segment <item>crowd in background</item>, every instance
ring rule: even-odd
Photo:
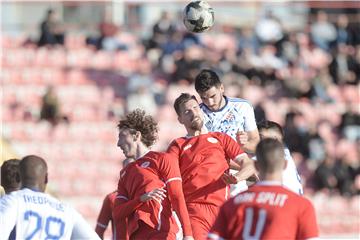
[[[285,29],[282,23],[270,10],[254,26],[239,28],[224,26],[206,34],[195,34],[185,31],[181,23],[168,13],[164,12],[153,27],[152,36],[146,39],[127,31],[136,41],[129,43],[122,42],[123,33],[112,24],[104,22],[100,26],[100,38],[89,37],[86,41],[89,47],[107,51],[130,51],[137,48],[139,65],[135,72],[126,75],[128,81],[124,107],[124,111],[118,111],[120,114],[138,107],[145,109],[150,114],[156,114],[160,106],[173,103],[167,97],[170,88],[177,86],[193,88],[194,77],[202,69],[207,68],[217,71],[225,85],[226,94],[235,97],[245,98],[253,104],[257,121],[265,119],[277,121],[282,125],[285,131],[285,141],[293,155],[307,190],[321,191],[349,196],[360,193],[360,102],[359,91],[360,69],[360,26],[357,21],[350,21],[348,15],[342,14],[336,15],[330,22],[328,14],[319,10],[302,31]],[[63,40],[59,41],[46,34],[50,42],[44,43],[44,33],[37,45],[44,46],[63,44]],[[42,29],[46,26],[43,22]]]

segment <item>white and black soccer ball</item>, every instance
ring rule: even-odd
[[[189,31],[197,33],[200,33],[208,30],[213,26],[214,22],[214,12],[211,6],[205,1],[194,1],[192,2],[191,2],[185,7],[183,15],[183,21],[185,26]]]

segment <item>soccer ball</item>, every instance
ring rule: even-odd
[[[214,23],[214,12],[210,5],[205,1],[194,1],[192,2],[191,2],[185,7],[183,15],[183,21],[185,26],[188,30],[192,32],[199,33],[206,31],[210,29]]]

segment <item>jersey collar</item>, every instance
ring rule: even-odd
[[[273,186],[275,185],[282,186],[282,182],[280,181],[269,181],[263,180],[265,181],[261,181],[257,183],[256,184],[256,185],[265,186]]]

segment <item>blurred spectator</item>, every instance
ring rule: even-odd
[[[104,13],[103,19],[101,23],[100,23],[98,27],[100,35],[99,37],[88,37],[85,42],[89,45],[93,45],[95,46],[97,50],[104,50],[109,51],[122,50],[126,50],[127,46],[120,41],[118,37],[119,31],[119,26],[118,26],[112,22],[112,14],[110,10],[111,9],[106,9]]]
[[[284,129],[285,135],[284,139],[286,144],[291,152],[298,152],[300,153],[307,158],[309,155],[309,135],[307,123],[305,118],[303,114],[299,113],[291,112],[289,112],[286,116]]]
[[[342,43],[338,45],[337,44],[336,52],[335,56],[334,56],[332,61],[329,66],[330,72],[332,76],[333,80],[336,84],[358,84],[360,75],[355,73],[358,71],[359,65],[359,64],[350,53],[352,50],[352,48]]]
[[[169,39],[176,31],[176,26],[175,22],[171,19],[170,13],[166,11],[163,11],[159,20],[154,24],[153,29],[153,33],[152,37],[149,41],[148,46],[148,48],[158,48],[162,45],[166,43]]]
[[[335,165],[334,170],[334,175],[336,176],[337,182],[337,187],[340,193],[345,196],[351,196],[356,193],[355,192],[355,184],[354,186],[355,178],[355,173],[357,169],[352,167],[348,162],[347,156],[344,156],[344,157],[338,160]]]
[[[357,111],[359,106],[354,106],[348,105],[347,110],[341,117],[341,122],[339,128],[343,136],[349,140],[354,142],[360,140],[360,116],[359,112],[355,112]]]
[[[324,159],[320,164],[315,171],[314,181],[316,190],[324,190],[324,189],[330,192],[334,192],[337,186],[338,182],[334,172],[335,166],[335,160],[332,156],[326,155]]]
[[[349,21],[348,16],[344,14],[340,14],[337,18],[336,26],[337,32],[337,44],[349,44],[351,40],[351,35],[349,27]]]
[[[48,121],[54,125],[58,123],[60,115],[59,103],[58,98],[54,91],[54,88],[51,86],[49,86],[45,94],[42,99],[42,105],[40,115],[40,120],[44,120]]]
[[[255,29],[256,34],[261,43],[270,44],[277,44],[284,36],[280,20],[274,16],[273,12],[270,10],[265,12],[265,16],[259,20],[256,24]]]
[[[127,97],[127,111],[129,112],[134,110],[138,108],[142,109],[146,109],[146,112],[151,115],[156,115],[157,107],[154,96],[150,90],[150,89],[143,86],[142,86],[136,89],[136,91],[132,93],[129,93]]]
[[[317,14],[315,22],[311,24],[311,35],[314,42],[317,46],[325,50],[329,50],[331,44],[335,41],[337,37],[337,33],[336,29],[334,25],[328,21],[328,17],[327,13],[323,11],[319,11]]]
[[[50,8],[47,12],[45,20],[41,23],[40,28],[41,33],[40,38],[38,42],[38,46],[53,45],[59,44],[62,45],[64,44],[64,38],[65,36],[64,29],[61,23],[59,22],[56,10]]]

